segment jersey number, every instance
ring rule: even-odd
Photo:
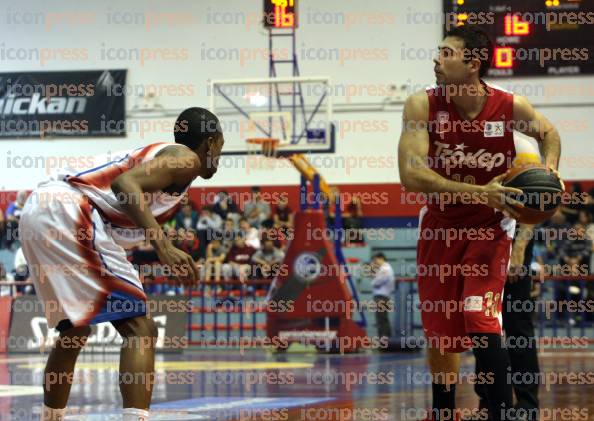
[[[474,176],[470,175],[466,175],[462,180],[462,178],[461,174],[453,174],[452,177],[453,180],[457,182],[463,182],[469,184],[476,184],[476,180]]]

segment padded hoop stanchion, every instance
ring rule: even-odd
[[[302,174],[301,178],[300,195],[300,210],[303,211],[307,209],[308,207],[307,183],[307,179]]]
[[[276,277],[268,295],[268,300],[279,304],[278,308],[274,306],[268,306],[276,311],[267,311],[267,337],[282,339],[277,349],[284,351],[292,341],[315,345],[319,351],[328,350],[346,352],[355,352],[370,341],[363,327],[366,323],[363,313],[359,311],[362,320],[356,322],[353,316],[359,307],[357,294],[348,271],[342,252],[340,239],[336,240],[336,234],[332,241],[324,235],[311,235],[312,232],[323,233],[329,232],[324,212],[321,205],[322,178],[310,164],[306,175],[302,170],[300,189],[300,211],[295,214],[294,237],[290,243],[282,266],[289,269]],[[323,190],[329,201],[329,206],[333,206],[333,202],[340,203],[339,194],[324,183]],[[316,302],[342,303],[329,309],[326,307],[312,311]],[[283,302],[292,302],[291,311],[283,312],[278,311]],[[307,189],[311,182],[313,196],[312,200]],[[341,221],[339,204],[337,210],[338,221]],[[333,233],[337,232],[335,224]]]
[[[313,188],[314,198],[312,206],[312,208],[316,210],[320,209],[320,178],[319,174],[315,174],[313,178]]]

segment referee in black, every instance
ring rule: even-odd
[[[534,225],[520,224],[515,236],[513,243],[507,282],[505,286],[502,307],[503,328],[507,339],[507,347],[511,364],[511,371],[508,377],[512,382],[516,398],[515,411],[509,413],[518,421],[537,421],[539,410],[538,390],[539,386],[538,375],[540,371],[538,360],[534,324],[534,299],[531,295],[533,283],[530,267],[533,255],[534,235]],[[479,398],[479,408],[482,414],[488,407],[484,387],[477,383],[474,388]],[[488,372],[488,368],[483,371],[477,363],[476,372]],[[484,415],[479,419],[485,420]]]

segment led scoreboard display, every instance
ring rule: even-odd
[[[269,28],[296,28],[298,23],[297,16],[297,0],[264,0],[264,20],[263,18],[264,27]]]
[[[594,74],[594,0],[505,0],[501,1],[473,0],[444,0],[444,32],[455,26],[470,24],[479,26],[488,32],[495,45],[493,66],[489,71],[489,76],[516,76]]]

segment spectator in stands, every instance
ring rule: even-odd
[[[259,249],[261,245],[259,230],[251,225],[246,218],[241,218],[239,224],[239,235],[244,237],[247,244],[255,249]]]
[[[587,239],[585,227],[579,223],[575,223],[573,227],[575,237],[570,240],[563,241],[559,249],[559,256],[564,269],[565,275],[577,276],[589,274],[589,270],[590,256],[592,247],[591,242]],[[569,299],[573,301],[579,300],[583,293],[581,290],[578,282],[570,281],[572,282],[563,282],[557,288],[557,299],[563,301]],[[568,316],[566,311],[560,312],[563,320]],[[571,325],[575,323],[574,319],[571,314],[568,320]]]
[[[293,214],[291,209],[288,205],[288,200],[286,196],[282,196],[279,200],[278,204],[274,210],[273,217],[273,223],[275,228],[293,228]]]
[[[179,243],[179,231],[175,227],[171,227],[167,229],[165,233],[168,238],[173,244],[173,245],[177,247]]]
[[[588,213],[589,212],[584,212],[584,215],[579,217],[578,219],[585,227],[585,235],[590,244],[590,262],[589,264],[590,274],[594,274],[594,216]],[[594,282],[590,282],[589,284],[594,292]]]
[[[8,281],[8,279],[6,269],[3,263],[1,261],[0,263],[0,282],[4,282]],[[10,295],[11,293],[10,289],[12,289],[8,286],[0,286],[0,296]]]
[[[220,232],[223,227],[223,219],[210,207],[204,206],[201,211],[199,217],[195,226],[199,230],[205,230],[213,232]]]
[[[203,257],[200,253],[200,243],[196,231],[192,229],[187,229],[180,233],[184,236],[180,238],[178,246],[180,249],[190,255],[195,262],[197,262]]]
[[[225,261],[226,255],[226,250],[219,238],[213,238],[207,247],[203,278],[207,282],[209,282],[213,276],[215,282],[218,286],[221,280],[221,274],[222,266]]]
[[[235,226],[235,222],[231,219],[224,220],[223,228],[220,234],[220,238],[223,245],[227,251],[232,247],[235,239],[238,235],[238,231]]]
[[[537,272],[541,274],[546,270],[548,270],[547,267],[549,265],[548,261],[547,250],[545,245],[543,242],[535,241],[533,248],[533,258],[535,266],[533,267],[537,268]]]
[[[176,214],[175,219],[175,223],[177,228],[196,229],[198,221],[198,212],[195,211],[191,202],[188,202],[182,205],[180,211]]]
[[[593,188],[589,191],[588,196],[586,202],[586,208],[590,216],[590,220],[594,222],[594,188]]]
[[[594,276],[594,216],[587,212],[586,215],[588,220],[585,226],[585,236],[590,245],[590,251],[589,274]],[[586,283],[587,295],[586,300],[594,300],[594,281],[590,281]],[[588,312],[587,315],[588,321],[594,321],[594,312]],[[583,221],[585,217],[580,217],[579,220]]]
[[[577,220],[577,222],[586,227],[591,223],[591,217],[589,213],[586,209],[583,209],[578,211]]]
[[[6,237],[6,223],[4,213],[1,209],[0,212],[0,249],[4,248],[6,245],[7,238]]]
[[[391,338],[392,332],[389,317],[391,305],[395,289],[395,279],[394,272],[390,264],[386,260],[384,253],[376,253],[372,258],[371,269],[372,267],[373,278],[371,283],[373,290],[373,297],[376,304],[376,321],[379,337],[384,337]]]
[[[198,238],[201,244],[200,251],[201,256],[204,257],[206,253],[206,248],[209,242],[220,233],[223,228],[223,221],[219,215],[213,211],[212,207],[204,206],[201,211],[196,226],[198,234]]]
[[[25,191],[18,191],[15,202],[10,203],[6,210],[6,216],[5,220],[6,228],[6,244],[9,248],[13,245],[18,238],[18,225],[20,218],[21,213],[27,198],[29,194]]]
[[[266,227],[270,227],[272,222],[270,204],[262,199],[259,187],[255,186],[251,188],[252,195],[252,199],[244,204],[244,218],[246,218],[251,226],[259,228],[263,225]]]
[[[278,248],[276,248],[273,241],[267,238],[263,243],[262,249],[256,251],[252,256],[252,260],[256,265],[256,272],[257,276],[266,279],[273,278],[279,271],[284,258],[284,252]]]
[[[568,234],[571,229],[571,225],[567,223],[565,214],[559,209],[551,218],[542,225],[542,227],[547,234],[544,236],[546,240],[545,244],[547,249],[546,264],[554,264],[553,273],[559,273],[559,264],[564,263],[559,261],[559,256],[565,242],[567,242]]]
[[[234,220],[234,215],[239,214],[239,208],[232,200],[229,196],[228,192],[224,191],[220,191],[217,195],[214,200],[213,205],[213,212],[219,215],[222,220],[226,220],[230,215]]]
[[[230,280],[236,278],[243,283],[248,279],[252,271],[251,259],[256,250],[252,247],[246,244],[245,238],[240,234],[235,240],[233,245],[226,255],[225,263],[222,268],[224,280]]]
[[[344,203],[341,209],[344,209],[341,214],[342,220],[342,228],[345,234],[343,238],[345,245],[355,244],[359,244],[364,242],[362,227],[363,225],[362,221],[363,215],[362,205],[360,199],[356,196],[354,196],[350,203]],[[327,223],[330,228],[334,228],[336,214],[335,213],[335,203],[328,203],[327,208]]]
[[[6,210],[6,221],[19,221],[21,213],[28,195],[26,191],[19,191],[16,197],[16,201],[10,203]]]
[[[345,242],[347,245],[364,243],[363,229],[363,213],[361,200],[358,196],[354,196],[346,208],[346,211],[343,215],[343,227],[345,231]]]
[[[579,223],[574,224],[573,228],[576,235],[576,238],[569,241],[565,241],[560,250],[560,255],[561,261],[569,267],[572,274],[578,275],[580,274],[584,274],[580,268],[589,265],[591,251],[592,247],[591,242],[587,239],[585,226]]]

